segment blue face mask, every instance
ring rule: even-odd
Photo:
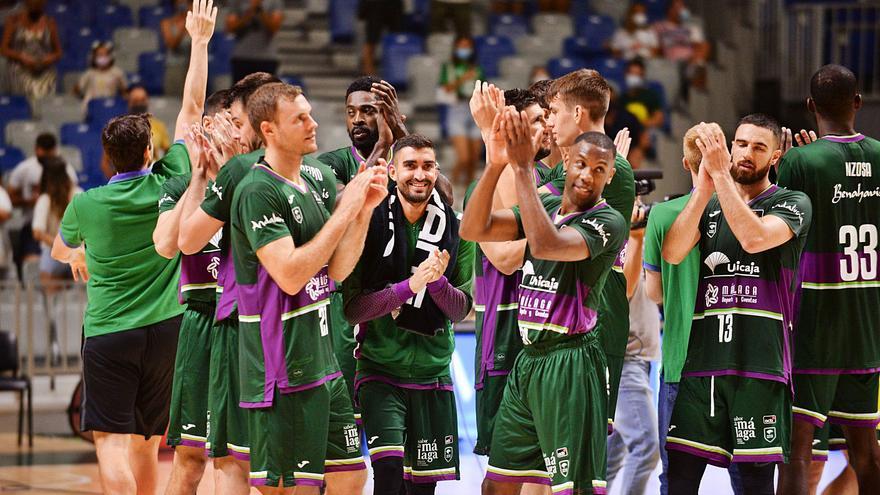
[[[455,53],[457,59],[464,60],[469,60],[473,52],[472,48],[466,48],[462,47],[460,48],[456,48]]]

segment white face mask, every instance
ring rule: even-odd
[[[95,57],[95,63],[98,67],[103,68],[109,67],[112,63],[112,57],[104,55],[105,56],[99,56]]]
[[[638,88],[642,87],[644,83],[644,79],[640,76],[635,74],[627,74],[625,77],[625,81],[627,88]]]
[[[645,13],[638,12],[640,13],[635,13],[632,18],[633,21],[636,26],[640,27],[644,27],[647,23],[648,19]]]

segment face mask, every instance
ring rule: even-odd
[[[108,56],[99,56],[95,57],[95,63],[98,67],[103,68],[109,67],[112,63],[113,61],[112,57]]]
[[[455,50],[456,58],[457,58],[461,60],[468,60],[471,56],[473,52],[471,48],[458,48]]]
[[[148,108],[146,104],[136,104],[131,106],[130,107],[130,113],[133,114],[138,114],[147,113],[148,109]]]
[[[643,78],[641,76],[633,74],[629,74],[625,76],[625,81],[627,88],[639,88],[643,86],[644,82]]]
[[[681,23],[687,22],[690,20],[691,16],[689,9],[685,8],[684,8],[680,11],[679,15],[679,19]]]
[[[645,26],[646,25],[648,20],[646,14],[640,12],[633,15],[632,19],[635,25],[641,27]]]

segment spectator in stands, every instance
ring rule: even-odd
[[[154,151],[156,157],[162,157],[171,145],[171,140],[167,128],[163,122],[150,114],[150,120],[152,135],[152,140]],[[149,113],[149,95],[145,87],[138,84],[131,87],[128,93],[128,106],[130,114]]]
[[[20,10],[6,17],[0,51],[9,62],[8,68],[10,89],[13,93],[26,96],[34,109],[37,100],[55,92],[57,75],[54,65],[63,56],[55,21],[44,13],[45,0],[25,0]]]
[[[457,160],[451,175],[451,182],[461,184],[468,184],[473,180],[477,161],[482,149],[482,142],[480,130],[476,125],[471,115],[468,102],[476,80],[484,80],[483,71],[477,63],[473,40],[467,37],[460,37],[455,42],[451,59],[441,67],[439,86],[440,102],[448,104],[446,119],[446,130],[455,149]]]
[[[571,0],[538,0],[538,7],[539,11],[543,12],[547,12],[568,13],[570,8]]]
[[[606,134],[616,136],[618,132],[625,128],[629,129],[632,144],[629,152],[627,158],[634,170],[640,168],[644,160],[646,149],[650,148],[650,139],[639,119],[624,107],[621,102],[618,90],[612,86],[608,112],[607,112],[604,124]]]
[[[172,0],[173,11],[171,15],[161,20],[160,25],[161,34],[165,50],[166,59],[165,66],[165,78],[164,82],[166,88],[181,88],[184,81],[189,58],[190,45],[191,41],[186,32],[185,25],[187,13],[191,8],[192,0]]]
[[[4,188],[0,185],[0,280],[5,280],[8,274],[9,260],[9,253],[7,240],[6,225],[7,221],[11,218],[13,209],[11,199]]]
[[[365,21],[366,35],[366,42],[362,48],[363,73],[369,75],[374,75],[376,71],[374,58],[376,45],[380,42],[383,31],[394,32],[400,31],[403,14],[403,0],[360,0],[358,6],[358,17]]]
[[[536,65],[531,70],[529,78],[530,84],[534,84],[537,82],[551,79],[549,72],[545,66],[540,65]]]
[[[699,23],[693,19],[683,0],[672,0],[669,5],[666,19],[656,22],[653,27],[657,35],[663,57],[680,64],[683,84],[682,90],[685,97],[689,86],[700,88],[705,88],[705,65],[709,55],[709,45],[705,39],[703,30]]]
[[[68,204],[74,195],[82,191],[71,178],[67,171],[68,166],[62,158],[52,155],[44,160],[41,184],[41,193],[36,201],[33,212],[32,229],[34,238],[39,242],[42,249],[39,263],[40,273],[40,280],[44,288],[51,293],[54,288],[51,282],[55,280],[63,280],[71,278],[71,273],[68,266],[51,258],[51,250],[55,235],[58,231],[61,219]]]
[[[638,57],[649,58],[659,55],[660,49],[656,32],[649,27],[648,23],[647,10],[644,4],[636,3],[630,6],[623,25],[617,29],[611,41],[611,48],[615,57],[630,60]]]
[[[16,265],[20,268],[22,261],[36,261],[41,252],[39,244],[34,238],[31,227],[34,210],[34,206],[41,191],[40,185],[46,161],[59,155],[58,145],[56,137],[50,133],[43,133],[38,136],[35,143],[34,155],[17,164],[10,173],[8,183],[11,200],[17,211],[13,220],[8,226],[13,243],[13,252]],[[68,164],[66,170],[71,181],[77,183],[76,171]]]
[[[430,24],[430,32],[448,32],[448,22],[451,20],[453,24],[456,38],[470,37],[471,33],[471,15],[472,7],[471,0],[432,0],[430,6],[431,11]]]
[[[74,92],[83,99],[84,114],[90,100],[96,98],[110,98],[124,95],[127,87],[127,81],[124,71],[115,64],[113,43],[107,41],[93,43],[89,58],[89,67],[82,75],[74,88]]]
[[[230,3],[230,11],[226,19],[226,30],[236,36],[237,42],[231,59],[232,81],[236,82],[248,74],[256,72],[267,72],[275,75],[279,64],[279,59],[273,41],[274,36],[281,27],[283,21],[282,0],[235,0]]]
[[[637,58],[627,63],[625,74],[626,89],[622,96],[621,101],[624,107],[637,117],[642,125],[651,130],[659,128],[664,124],[664,116],[661,95],[647,85],[645,64],[642,60]]]

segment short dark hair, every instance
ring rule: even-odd
[[[737,128],[745,124],[749,124],[770,130],[776,139],[776,144],[781,143],[782,137],[782,133],[781,128],[777,120],[774,118],[765,114],[759,113],[754,113],[745,116],[740,119],[737,125]]]
[[[150,114],[133,114],[113,118],[103,129],[101,138],[104,150],[111,164],[118,173],[140,170],[143,166],[144,152],[150,146],[151,138]]]
[[[541,107],[547,109],[549,108],[549,104],[553,94],[552,89],[554,81],[553,79],[547,79],[534,82],[528,89],[528,90],[534,97]]]
[[[525,89],[512,89],[504,91],[505,105],[512,106],[519,112],[523,111],[528,107],[532,105],[538,104],[538,101],[530,91]]]
[[[643,59],[639,57],[637,57],[627,62],[626,67],[627,69],[632,66],[637,66],[641,68],[643,72],[646,71],[646,67],[645,63]]]
[[[393,152],[396,153],[402,149],[406,148],[421,149],[425,149],[427,148],[434,149],[435,147],[432,141],[426,137],[418,134],[409,134],[399,139],[394,143]]]
[[[58,142],[54,134],[46,132],[48,133],[42,133],[38,135],[35,141],[35,147],[45,151],[51,150],[57,147]]]
[[[273,83],[278,83],[282,81],[272,74],[265,72],[256,72],[247,75],[237,82],[230,88],[229,103],[231,106],[235,101],[239,102],[245,107],[247,107],[248,100],[253,93],[260,87],[266,84]]]
[[[300,87],[281,82],[264,84],[257,88],[248,101],[247,110],[248,118],[252,127],[259,138],[265,142],[265,139],[261,129],[261,123],[267,121],[275,121],[277,110],[278,102],[283,99],[292,102],[303,93]]]
[[[616,156],[616,148],[611,138],[604,133],[591,131],[580,134],[575,140],[575,144],[582,142],[590,144],[610,153],[613,160]]]
[[[126,94],[130,94],[132,92],[137,89],[141,89],[149,95],[149,91],[147,90],[146,86],[140,83],[133,83],[126,88]]]
[[[558,97],[570,107],[578,105],[587,108],[589,118],[593,123],[603,120],[608,110],[611,89],[607,81],[595,70],[582,68],[569,73],[555,80],[552,89],[553,95]]]
[[[833,64],[827,64],[815,72],[810,81],[810,93],[819,114],[834,119],[840,119],[847,118],[853,110],[853,102],[858,92],[858,83],[855,74],[849,69],[841,65]]]
[[[381,82],[380,79],[374,76],[363,76],[354,80],[348,87],[345,94],[346,98],[352,93],[360,91],[371,92],[372,84]]]
[[[203,115],[206,116],[211,116],[222,111],[230,106],[230,97],[231,89],[223,89],[216,91],[205,99]]]

